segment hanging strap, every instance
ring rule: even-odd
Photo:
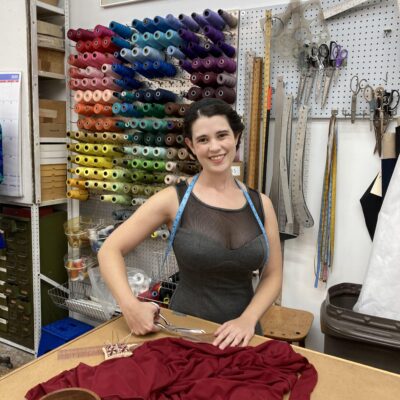
[[[197,182],[199,176],[197,173],[193,178],[191,182],[186,190],[178,209],[177,214],[173,222],[172,229],[170,234],[168,243],[166,251],[163,259],[161,268],[163,268],[169,254],[172,248],[174,239],[176,235],[179,224],[190,195],[196,182]],[[269,253],[269,243],[267,235],[264,226],[246,189],[243,188],[241,183],[236,180],[237,184],[242,191],[255,217],[260,228],[266,243],[267,251],[267,260]]]

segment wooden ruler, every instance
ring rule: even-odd
[[[251,91],[251,111],[249,143],[249,152],[247,172],[247,184],[250,188],[257,189],[258,179],[258,168],[260,141],[260,130],[261,108],[262,59],[261,57],[254,57]]]
[[[264,37],[264,68],[263,91],[263,101],[262,118],[263,122],[260,146],[262,150],[261,155],[261,163],[260,174],[258,182],[258,189],[261,191],[264,186],[265,189],[266,169],[264,166],[267,161],[267,155],[265,150],[269,147],[267,145],[269,137],[267,130],[269,121],[269,115],[268,111],[272,105],[268,103],[271,99],[271,89],[270,85],[271,67],[270,65],[271,61],[271,42],[272,20],[272,10],[265,10]]]

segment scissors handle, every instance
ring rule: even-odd
[[[342,64],[345,59],[347,58],[348,54],[348,50],[346,49],[342,49],[338,54],[335,60],[335,64],[336,68],[342,67],[341,66]]]

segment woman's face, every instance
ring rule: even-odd
[[[195,155],[204,169],[216,172],[222,172],[230,168],[236,154],[236,146],[238,139],[233,132],[226,117],[221,115],[209,117],[200,116],[192,125],[192,139],[186,138],[185,141],[188,146]]]

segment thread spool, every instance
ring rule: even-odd
[[[185,44],[185,40],[183,40],[176,30],[168,30],[165,34],[165,36],[169,43],[170,43],[178,47],[180,46],[178,45],[183,45]]]
[[[117,96],[115,94],[113,90],[111,90],[107,89],[103,91],[102,94],[101,98],[104,103],[108,103],[111,104],[118,101],[119,100]]]
[[[134,19],[132,22],[132,27],[141,33],[143,33],[147,31],[147,29],[142,21],[138,20],[139,19]]]
[[[146,31],[153,33],[157,30],[157,27],[153,20],[150,18],[144,18],[143,20],[143,24],[146,29]]]
[[[128,170],[124,169],[116,169],[112,170],[112,177],[111,179],[115,180],[119,180],[130,181],[130,173]]]
[[[191,73],[190,80],[193,85],[200,86],[204,86],[203,79],[203,73],[200,72],[196,72],[192,74]]]
[[[155,135],[151,133],[146,133],[144,136],[144,144],[148,146],[154,146],[155,144]]]
[[[190,74],[196,72],[194,68],[192,67],[192,63],[190,61],[186,60],[179,60],[178,63],[179,67],[184,70]]]
[[[166,156],[167,160],[172,160],[177,159],[178,149],[176,148],[171,147],[167,149]]]
[[[181,160],[186,160],[190,158],[189,153],[187,149],[183,148],[182,148],[178,150],[178,158]]]
[[[131,203],[133,207],[134,206],[139,206],[144,204],[147,199],[143,198],[133,198]]]
[[[71,199],[74,199],[82,201],[86,201],[89,197],[89,192],[86,190],[80,189],[78,190],[73,190],[67,191],[67,197]]]
[[[173,64],[163,61],[157,60],[159,61],[154,61],[152,65],[155,71],[160,73],[160,76],[173,77],[177,74],[177,70],[175,66]]]
[[[154,181],[155,183],[159,183],[163,184],[166,174],[165,172],[153,172]]]
[[[119,53],[122,58],[127,61],[131,63],[135,62],[136,60],[136,59],[133,54],[133,48],[132,50],[124,48],[122,49],[121,49]]]
[[[160,42],[155,39],[154,34],[150,33],[151,32],[146,32],[145,34],[144,32],[143,39],[144,41],[146,46],[149,46],[156,49],[161,50],[165,47],[160,43]]]
[[[94,113],[94,107],[90,105],[88,105],[81,103],[76,103],[74,107],[74,112],[78,114],[88,116]]]
[[[178,176],[170,174],[167,174],[164,179],[164,183],[168,185],[172,185],[177,183],[178,177]]]
[[[169,161],[165,164],[165,167],[166,171],[172,172],[176,171],[177,167],[177,162]]]
[[[218,86],[217,79],[217,73],[210,71],[212,72],[208,72],[203,75],[203,86],[211,87],[215,87]]]
[[[235,102],[236,98],[236,93],[234,89],[228,87],[222,86],[218,88],[215,93],[215,97],[220,99],[223,100],[229,104],[233,104]]]
[[[85,187],[86,189],[97,190],[103,190],[103,182],[95,180],[89,180],[85,181]]]
[[[163,48],[167,48],[168,46],[172,45],[171,41],[167,38],[166,33],[162,32],[158,30],[159,31],[154,32],[154,38]]]
[[[223,41],[219,41],[217,44],[218,48],[222,50],[222,51],[226,56],[231,58],[235,57],[236,51],[236,49],[232,46]]]
[[[87,179],[93,179],[97,180],[102,178],[101,174],[101,170],[97,168],[84,168],[83,170],[82,168],[83,174],[83,176]]]
[[[205,72],[206,70],[202,61],[200,58],[196,58],[192,61],[191,65],[193,70],[197,72]]]
[[[177,96],[174,92],[159,88],[161,89],[157,89],[154,93],[154,100],[158,103],[164,104],[168,102],[172,102],[177,100]]]
[[[133,30],[129,27],[127,26],[114,21],[111,21],[109,24],[109,28],[115,33],[120,36],[126,39],[130,38],[132,36],[133,32]]]
[[[85,180],[82,180],[70,178],[68,180],[67,178],[66,185],[68,186],[82,188],[84,189],[85,185]]]
[[[190,88],[186,96],[190,101],[196,101],[201,99],[202,97],[202,89],[199,87],[194,86]]]
[[[69,29],[67,32],[67,35],[68,39],[69,39],[76,42],[76,41],[80,40],[77,37],[77,30],[73,29]]]
[[[135,195],[143,195],[144,193],[144,188],[146,188],[142,185],[132,185],[131,190],[132,194]],[[142,177],[144,177],[144,174],[142,174]]]
[[[218,58],[218,66],[226,72],[230,73],[234,73],[236,70],[236,62],[232,59],[225,56],[222,56]]]
[[[177,115],[180,107],[181,106],[177,103],[171,102],[167,102],[164,106],[164,108],[165,114],[170,115]]]
[[[126,47],[116,45],[115,42],[118,43],[118,40],[115,40],[115,39],[119,39],[115,37],[111,37],[107,36],[105,37],[103,37],[101,41],[101,48],[103,52],[107,52],[109,53],[117,51],[120,51],[121,47],[126,48]],[[129,43],[127,48],[130,49]],[[114,40],[113,42],[113,38],[114,38]]]
[[[112,145],[108,144],[104,144],[101,148],[101,153],[105,156],[109,156],[107,157],[114,156],[120,156],[122,152],[123,154],[122,148]]]
[[[145,61],[147,60],[158,61],[164,61],[165,59],[165,55],[163,52],[152,47],[147,46],[143,48],[143,55],[145,58],[144,62]]]
[[[108,116],[112,116],[113,114],[112,108],[110,105],[106,104],[96,103],[93,108],[94,113],[98,115]]]
[[[226,39],[225,38],[224,34],[220,31],[209,25],[205,27],[204,26],[203,30],[205,34],[212,42],[216,44],[219,42],[222,42]]]
[[[190,42],[199,43],[199,37],[194,33],[186,29],[182,29],[179,29],[177,33],[178,33],[179,37],[185,42]]]
[[[202,28],[204,28],[204,26],[208,25],[208,21],[200,14],[193,12],[191,15],[191,16],[196,23]]]
[[[86,51],[87,51],[86,48],[86,42],[82,40],[81,40],[77,42],[75,47],[77,52],[82,53]],[[89,41],[90,43],[92,42],[90,41]]]
[[[220,58],[216,58],[212,56],[209,56],[202,60],[203,65],[206,69],[208,71],[219,73],[223,72],[223,69],[219,66],[219,62]]]
[[[172,29],[177,30],[184,27],[185,25],[178,19],[173,15],[172,14],[168,14],[165,18],[167,22],[172,28]]]
[[[116,166],[125,168],[129,168],[130,166],[130,160],[126,159],[121,157],[122,158],[114,158],[113,161],[113,166]]]
[[[127,40],[121,39],[123,38],[116,36],[114,36],[110,38],[111,42],[119,53],[119,50],[123,48],[132,49],[133,45],[132,43]]]
[[[188,48],[192,50],[195,54],[196,52],[197,57],[204,58],[208,56],[208,52],[204,47],[197,43],[191,42],[188,43]]]
[[[216,44],[209,42],[205,44],[204,43],[204,47],[209,54],[215,57],[219,57],[223,55],[223,52]],[[220,43],[219,41],[218,43]]]
[[[164,138],[164,141],[167,146],[171,146],[175,144],[176,144],[176,134],[172,133],[168,133]]]
[[[185,59],[186,56],[185,55],[180,49],[174,46],[171,45],[167,47],[167,55],[168,55],[179,60],[181,60]]]
[[[100,196],[100,200],[103,202],[110,202],[114,204],[128,205],[131,204],[131,197],[126,195],[118,195],[115,194],[111,195],[102,195]]]
[[[119,64],[112,64],[111,67],[113,72],[118,75],[122,77],[129,77],[134,78],[136,74],[134,70],[133,72],[133,69],[129,68],[126,66]]]
[[[182,116],[183,117],[190,106],[189,104],[181,104],[181,105],[178,112],[179,116]]]
[[[216,90],[214,88],[210,87],[207,87],[202,90],[202,97],[205,98],[214,98]]]
[[[85,70],[72,66],[73,67],[69,67],[68,71],[68,75],[72,78],[84,78],[85,76]]]
[[[160,16],[156,16],[155,18],[154,16],[153,22],[156,27],[157,30],[160,31],[165,32],[169,29],[173,28],[172,27],[165,18],[164,18]]]
[[[158,133],[155,137],[154,145],[155,144],[157,146],[163,146],[165,143],[165,136],[167,136],[163,133]]]
[[[203,16],[208,22],[211,25],[215,28],[219,30],[223,30],[226,24],[224,19],[217,13],[209,9],[205,9],[203,12]]]
[[[131,192],[131,190],[132,184],[128,183],[125,183],[123,186],[122,191],[127,194]]]
[[[76,38],[79,40],[92,40],[96,38],[94,32],[84,29],[80,28],[76,30]]]
[[[155,147],[157,148],[153,148],[153,157],[157,159],[161,159],[163,160],[167,158],[167,150],[165,148],[161,147]]]
[[[225,73],[218,74],[217,81],[218,85],[225,86],[225,87],[234,88],[236,85],[236,77]]]
[[[139,33],[134,33],[131,38],[133,45],[137,45],[139,47],[144,47],[146,44],[144,39],[144,35]]]
[[[225,22],[230,28],[234,28],[236,27],[238,22],[236,17],[233,16],[233,15],[226,11],[221,9],[217,10],[218,14]]]
[[[186,44],[182,44],[178,46],[179,50],[183,53],[184,53],[187,58],[191,60],[197,57],[197,54],[192,50]]]

